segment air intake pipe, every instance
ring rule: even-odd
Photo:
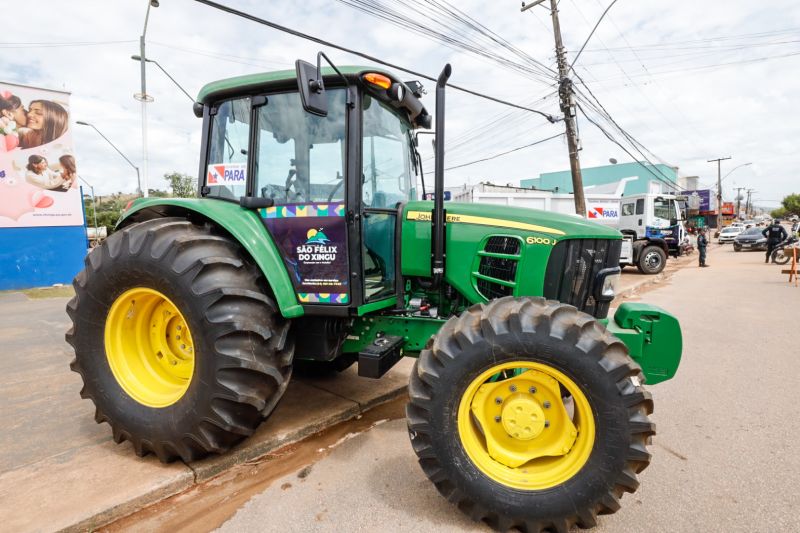
[[[438,78],[436,89],[435,150],[434,207],[432,214],[432,259],[431,263],[432,289],[439,288],[444,275],[445,263],[445,235],[446,213],[444,209],[444,174],[445,130],[445,87],[452,71],[451,65],[447,63]]]

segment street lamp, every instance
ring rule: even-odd
[[[137,193],[142,197],[142,192],[140,172],[138,167],[131,162],[129,158],[124,155],[109,139],[92,124],[82,121],[76,121],[77,124],[91,127],[117,151],[136,171],[137,175]]]
[[[748,163],[741,164],[735,167],[731,170],[724,176],[720,178],[718,186],[721,187],[722,181],[730,175],[736,170],[743,167],[752,165],[752,162],[746,162]],[[737,201],[736,218],[738,219],[740,215],[739,211],[739,207],[740,203],[737,192]],[[721,197],[721,190],[717,192]],[[717,207],[721,210],[721,206]],[[735,186],[735,181],[734,184]]]
[[[145,43],[145,38],[150,8],[159,6],[159,0],[148,0],[148,2],[142,35],[140,36],[141,92],[134,95],[134,98],[141,102],[142,125],[142,155],[144,175],[144,185],[143,196],[148,197],[148,168],[147,145],[147,113],[146,104],[153,101],[153,98],[147,94],[146,85],[146,66]]]
[[[156,60],[150,59],[145,58],[145,62],[150,63],[154,63],[174,84],[194,103],[194,98],[166,71]],[[132,55],[131,58],[136,61],[141,61],[141,56],[137,55]]]
[[[90,187],[92,202],[93,208],[93,212],[94,226],[96,232],[97,230],[97,222],[96,211],[97,207],[95,194],[93,185],[92,185],[82,177],[83,176],[78,175],[79,180],[86,184],[86,185]]]

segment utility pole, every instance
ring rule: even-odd
[[[745,216],[746,218],[750,218],[750,217],[749,213],[751,208],[751,194],[756,191],[753,189],[747,189],[747,198],[745,212]]]
[[[738,187],[734,189],[738,192],[736,192],[736,218],[739,219],[740,217],[740,209],[741,191],[747,189],[743,187]]]
[[[722,226],[722,215],[721,211],[722,207],[721,177],[721,160],[729,160],[733,157],[729,156],[727,157],[708,160],[708,162],[717,162],[718,170],[718,180],[717,203],[717,230],[721,230]]]
[[[143,197],[148,197],[149,193],[148,172],[147,129],[147,103],[153,101],[153,98],[147,94],[146,85],[146,71],[145,38],[149,16],[150,7],[159,7],[159,0],[149,0],[146,13],[143,30],[139,40],[140,50],[140,66],[141,92],[134,95],[134,99],[141,101],[142,135],[142,151],[143,191],[140,186],[140,192]]]
[[[550,6],[554,35],[559,77],[558,81],[560,102],[560,108],[563,113],[567,138],[576,214],[586,218],[586,207],[579,156],[579,140],[577,134],[576,116],[573,84],[568,75],[570,67],[566,60],[566,52],[563,46],[557,7],[557,0],[550,0]],[[543,3],[546,0],[537,0],[527,5],[523,3],[521,11],[525,11]]]

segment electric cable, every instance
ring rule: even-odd
[[[194,0],[194,1],[224,12],[234,15],[303,39],[348,53],[400,71],[415,75],[427,80],[436,82],[437,78],[382,60],[368,54],[351,49],[331,42],[281,25],[256,16],[230,7],[211,0]],[[542,116],[552,123],[560,120],[552,115],[538,110],[529,108],[456,85],[448,83],[448,86],[455,90],[504,105],[528,111]]]
[[[534,146],[565,135],[565,133],[563,132],[552,136],[521,146],[515,148],[507,151],[466,163],[446,168],[443,170],[452,170],[497,158],[526,148]]]

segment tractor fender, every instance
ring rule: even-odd
[[[116,229],[121,229],[129,225],[151,219],[163,217],[180,217],[196,222],[208,222],[221,230],[241,245],[263,274],[273,293],[281,313],[285,318],[294,318],[304,315],[303,307],[298,303],[293,286],[281,256],[258,215],[255,211],[243,208],[232,202],[208,199],[166,198],[138,199],[126,209],[117,224]]]

